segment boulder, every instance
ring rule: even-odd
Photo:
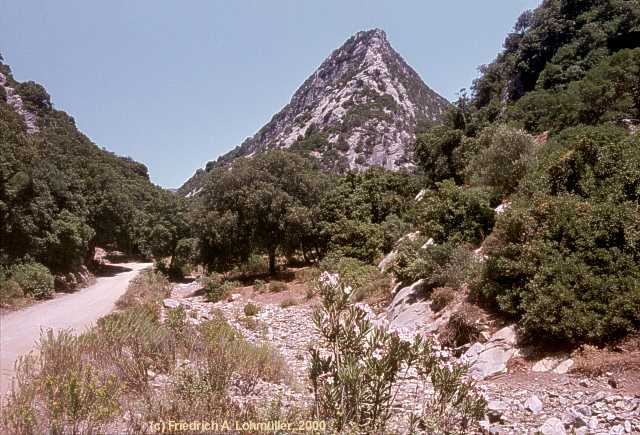
[[[552,370],[560,364],[561,359],[557,357],[545,357],[534,364],[531,370],[534,372],[547,372]]]
[[[544,435],[567,435],[565,430],[564,425],[561,420],[555,417],[551,417],[545,421],[543,425],[537,430]]]
[[[489,341],[483,345],[476,343],[464,354],[464,359],[471,364],[469,373],[474,379],[479,380],[484,379],[492,375],[505,372],[507,367],[507,362],[519,352],[515,347],[517,343],[517,335],[514,326],[507,326],[498,331],[490,337]]]
[[[501,214],[503,213],[510,208],[511,204],[511,202],[503,202],[503,203],[496,207],[494,210],[496,214]]]
[[[530,411],[535,414],[539,413],[543,409],[543,405],[541,401],[536,395],[532,395],[527,400],[525,404],[526,408]]]
[[[427,318],[433,314],[428,300],[426,300],[422,294],[422,290],[425,280],[419,280],[411,285],[403,288],[398,291],[392,301],[388,313],[388,317],[391,328],[405,328],[411,331],[415,331],[418,327],[424,323]]]
[[[163,300],[163,305],[167,308],[176,308],[180,305],[180,301],[179,301],[175,299],[168,298]]]
[[[395,259],[399,253],[395,250],[394,250],[390,252],[379,262],[378,267],[382,272],[386,271]]]
[[[470,368],[470,375],[478,380],[484,379],[495,374],[506,372],[506,365],[507,363],[515,353],[515,349],[506,349],[499,347],[492,347],[491,349],[486,349],[478,355],[477,359]]]
[[[553,372],[559,374],[566,374],[573,365],[574,363],[572,359],[566,359],[566,360],[562,362],[557,366],[553,369]]]

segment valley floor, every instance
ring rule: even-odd
[[[539,430],[542,434],[578,433],[609,434],[640,433],[640,367],[616,374],[615,389],[608,381],[608,376],[587,378],[577,374],[558,374],[551,372],[531,372],[531,362],[519,359],[511,364],[507,373],[480,381],[479,385],[489,404],[488,420],[482,423],[487,434],[532,434]],[[311,406],[313,397],[307,375],[310,345],[317,345],[318,336],[314,330],[311,314],[318,303],[316,298],[307,299],[304,282],[292,281],[283,293],[258,293],[251,287],[237,288],[229,300],[215,303],[207,303],[202,296],[198,296],[196,284],[180,285],[174,288],[171,298],[164,301],[165,307],[172,308],[181,305],[186,309],[191,322],[195,324],[210,318],[212,310],[220,310],[228,322],[242,333],[251,342],[267,342],[282,354],[288,365],[291,377],[288,383],[274,384],[260,381],[254,390],[247,394],[232,390],[231,395],[236,402],[262,404],[279,399],[284,408]],[[414,373],[406,373],[398,383],[397,405],[390,427],[393,433],[400,433],[406,425],[409,413],[419,411],[426,393]],[[244,306],[250,302],[261,307],[257,315],[248,317],[244,313]],[[163,379],[157,379],[157,385],[161,387]]]

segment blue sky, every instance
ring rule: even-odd
[[[0,50],[19,81],[33,80],[46,86],[56,107],[72,114],[79,128],[98,145],[147,164],[153,181],[165,187],[179,187],[194,171],[252,135],[283,106],[302,83],[329,54],[356,31],[377,27],[385,30],[392,45],[435,91],[451,100],[477,76],[477,66],[492,61],[520,12],[538,5],[538,0],[357,1],[353,0],[121,0],[99,1],[73,0],[0,0]]]

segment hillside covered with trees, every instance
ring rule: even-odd
[[[32,82],[19,83],[14,80],[8,65],[0,64],[0,72],[5,78],[5,85],[0,88],[0,276],[4,300],[22,294],[40,297],[49,295],[53,289],[53,274],[75,271],[82,265],[91,265],[94,247],[98,246],[141,256],[170,255],[180,239],[187,231],[187,223],[182,212],[184,205],[181,198],[151,183],[145,166],[129,158],[121,157],[98,147],[77,129],[71,116],[54,108],[49,95],[42,86]],[[35,126],[30,130],[19,112],[12,105],[18,97],[21,101],[23,110],[35,116]]]

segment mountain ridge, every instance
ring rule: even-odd
[[[322,167],[330,171],[360,170],[372,166],[382,166],[393,171],[412,166],[412,148],[416,131],[422,125],[437,122],[450,103],[427,86],[420,77],[391,46],[384,31],[379,28],[356,33],[341,46],[332,52],[295,92],[290,101],[251,137],[231,151],[219,157],[216,162],[209,162],[204,170],[200,170],[180,188],[182,194],[192,193],[199,188],[204,174],[213,167],[226,164],[239,157],[248,157],[267,150],[285,148],[304,151],[319,159]]]

